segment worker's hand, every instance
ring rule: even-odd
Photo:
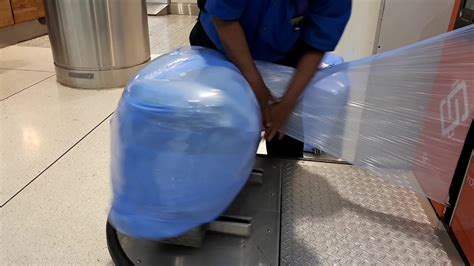
[[[258,102],[260,107],[262,120],[263,128],[265,129],[271,126],[272,122],[270,115],[270,107],[273,103],[277,102],[270,92],[268,88],[264,85],[262,85],[262,86],[258,88],[254,88],[253,90],[257,97]]]
[[[280,139],[284,137],[286,123],[300,96],[315,74],[320,63],[324,55],[324,52],[314,49],[309,49],[300,59],[298,63],[297,68],[289,85],[287,90],[280,103],[275,104],[270,107],[270,121],[272,122],[270,127],[266,128],[265,137],[267,140],[271,140],[278,134]]]
[[[266,128],[265,135],[265,140],[271,141],[278,133],[278,138],[281,139],[285,136],[285,127],[288,119],[295,105],[296,104],[292,101],[284,99],[282,101],[272,104],[269,109],[270,114],[270,118],[272,122],[270,126]]]
[[[262,126],[262,131],[269,127],[272,123],[271,122],[270,114],[270,110],[269,106],[264,106],[266,107],[261,107]]]
[[[256,66],[251,54],[245,35],[244,31],[238,20],[224,20],[214,16],[212,19],[221,41],[224,47],[225,52],[232,62],[238,68],[249,84],[257,99],[260,106],[262,117],[263,128],[268,127],[271,123],[268,106],[272,101],[273,98],[270,92],[266,86]]]

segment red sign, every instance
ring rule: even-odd
[[[469,261],[470,265],[474,265],[474,152],[471,156],[470,165],[466,174],[464,181],[452,220],[451,225],[452,230]]]
[[[438,62],[432,62],[438,66],[437,71],[438,75],[434,81],[423,125],[422,135],[416,156],[414,173],[424,192],[430,198],[444,204],[447,202],[449,189],[474,113],[474,53],[463,54],[453,52],[453,47],[446,45]],[[468,38],[463,45],[472,45]]]

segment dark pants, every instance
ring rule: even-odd
[[[284,136],[280,141],[276,136],[272,141],[266,141],[267,152],[270,157],[294,158],[303,157],[303,150],[304,146],[303,142],[297,140],[288,136]],[[217,50],[216,47],[206,34],[201,24],[198,20],[191,32],[189,38],[190,44],[193,46],[201,46]],[[298,42],[283,60],[274,63],[295,68],[306,47],[302,42]]]

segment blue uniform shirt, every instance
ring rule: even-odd
[[[207,0],[205,10],[201,14],[200,20],[206,33],[219,50],[224,51],[223,47],[212,21],[212,16],[225,20],[239,20],[245,33],[248,44],[254,59],[273,62],[283,59],[300,37],[308,46],[324,51],[332,51],[339,41],[351,12],[351,0]],[[297,28],[291,21],[300,16],[305,17]]]

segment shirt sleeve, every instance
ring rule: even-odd
[[[207,0],[205,7],[206,12],[213,16],[217,17],[223,20],[236,20],[240,18],[243,12],[247,2],[247,0]]]
[[[334,50],[341,37],[345,27],[350,17],[352,5],[352,0],[310,0],[308,10],[305,16],[304,24],[302,28],[302,36],[304,41],[309,45],[314,48],[321,50],[325,52]]]

